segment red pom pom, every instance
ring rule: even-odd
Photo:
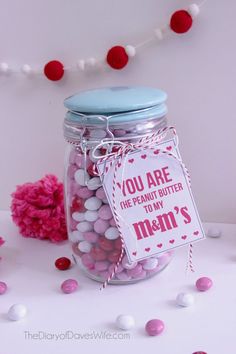
[[[64,73],[64,67],[62,63],[56,60],[54,60],[47,63],[44,68],[44,73],[47,78],[52,81],[57,81],[61,79],[63,77]]]
[[[191,15],[185,10],[178,10],[180,11],[176,11],[172,16],[170,22],[170,28],[175,32],[179,34],[184,33],[185,33],[191,28],[193,20],[192,19]]]
[[[114,46],[108,51],[107,56],[107,63],[114,69],[120,70],[126,66],[129,60],[129,58],[126,52],[124,47],[120,46]]]

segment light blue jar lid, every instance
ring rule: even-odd
[[[112,123],[120,123],[143,119],[156,118],[162,118],[167,112],[167,108],[165,103],[167,96],[165,92],[156,88],[142,87],[112,87],[96,89],[81,92],[67,98],[64,102],[65,107],[69,110],[66,116],[67,121],[80,122],[83,116],[75,113],[87,114],[88,123],[95,124],[101,122],[96,117],[96,115],[111,116],[110,121]]]

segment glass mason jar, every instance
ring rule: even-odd
[[[113,151],[117,148],[116,142],[129,143],[134,143],[146,136],[166,126],[166,94],[162,91],[154,88],[134,87],[111,87],[86,91],[67,98],[64,103],[68,110],[64,122],[64,136],[68,143],[65,164],[65,197],[67,224],[69,239],[72,243],[73,252],[80,267],[91,278],[98,281],[105,281],[112,272],[121,253],[121,242],[118,231],[99,176],[96,170],[96,161],[92,151],[103,141],[102,147],[93,152],[102,156],[108,152],[108,146],[106,140],[114,140]],[[144,260],[130,264],[125,253],[121,263],[112,279],[109,283],[118,284],[132,283],[149,277],[161,271],[171,260],[172,252],[166,252]]]

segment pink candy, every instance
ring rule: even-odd
[[[115,227],[116,225],[116,223],[113,217],[111,220],[110,218],[109,224],[110,222],[110,226]]]
[[[61,285],[61,289],[65,294],[69,294],[77,290],[78,286],[78,284],[76,280],[72,279],[68,279],[64,281]]]
[[[73,179],[74,177],[75,171],[77,170],[77,166],[73,164],[71,165],[70,165],[67,171],[67,174],[69,178]]]
[[[77,166],[77,168],[82,168],[84,165],[84,157],[83,155],[79,155],[77,154],[75,158],[75,162]]]
[[[106,260],[107,256],[106,252],[100,248],[96,246],[95,246],[91,249],[90,253],[89,253],[92,258],[96,261],[101,261]]]
[[[120,254],[121,252],[118,250],[114,250],[110,252],[109,251],[108,259],[111,263],[115,263],[119,260]]]
[[[105,220],[99,219],[95,221],[94,225],[94,229],[97,233],[102,234],[104,234],[107,229],[109,228],[109,223]]]
[[[209,290],[212,287],[213,283],[211,279],[207,277],[201,277],[203,278],[199,278],[196,282],[196,288],[200,291],[205,291]]]
[[[145,329],[148,335],[151,336],[156,336],[162,333],[164,329],[164,325],[163,321],[162,321],[158,319],[153,319],[149,321],[148,321],[145,327]]]
[[[112,251],[114,248],[114,242],[110,240],[109,240],[105,237],[104,236],[100,236],[99,240],[98,241],[98,245],[105,251]]]
[[[106,198],[106,195],[104,190],[103,187],[99,187],[101,188],[97,189],[96,193],[96,197],[103,200],[104,199]]]
[[[142,266],[141,264],[137,264],[136,267],[135,267],[132,269],[127,270],[127,274],[131,276],[131,277],[135,277],[140,276],[143,270]]]
[[[144,270],[141,271],[141,272],[137,274],[132,276],[133,279],[142,279],[146,278],[147,274],[148,273]]]
[[[91,255],[86,253],[86,254],[81,255],[81,259],[82,263],[86,268],[90,269],[94,269],[94,266],[95,262],[91,256]]]
[[[109,265],[109,262],[105,261],[98,261],[96,262],[95,263],[95,270],[96,270],[100,272],[107,270]]]
[[[98,214],[100,218],[104,220],[108,220],[112,218],[112,213],[110,208],[109,205],[103,205],[99,210]]]
[[[5,282],[1,282],[0,280],[0,295],[3,295],[7,290],[7,284]]]
[[[98,241],[99,235],[97,233],[90,231],[91,232],[87,232],[83,233],[84,239],[89,242],[92,243],[96,243]]]
[[[86,187],[84,187],[80,188],[77,192],[77,195],[82,198],[85,199],[92,197],[94,193],[92,192],[94,191],[90,190]]]
[[[131,276],[130,276],[125,272],[119,272],[121,273],[117,273],[116,277],[118,277],[116,278],[122,281],[127,281],[131,280]]]

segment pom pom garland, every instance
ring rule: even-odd
[[[116,45],[109,49],[105,58],[105,63],[113,69],[118,70],[125,68],[129,61],[129,59],[135,57],[137,50],[144,47],[148,44],[152,42],[162,41],[165,36],[166,30],[174,32],[178,34],[182,34],[187,32],[191,29],[193,21],[199,14],[200,10],[200,6],[204,4],[206,0],[201,0],[203,1],[199,4],[194,3],[189,5],[187,9],[182,9],[175,12],[172,15],[169,22],[162,28],[155,28],[152,36],[142,42],[135,45],[128,45],[124,46]],[[80,59],[73,65],[64,67],[64,64],[57,60],[50,61],[40,70],[33,69],[29,64],[25,64],[18,69],[9,68],[8,63],[4,62],[0,63],[0,73],[5,74],[12,73],[10,74],[21,72],[23,75],[28,76],[34,73],[44,74],[47,79],[55,82],[60,80],[63,78],[65,71],[72,71],[76,68],[81,71],[99,69],[97,68],[104,69],[104,58],[98,59],[94,57],[91,57],[87,59]]]
[[[126,54],[129,55],[127,56],[131,58],[135,56],[136,54],[136,50],[134,46],[128,45],[125,47]]]
[[[6,73],[9,72],[9,65],[7,63],[3,62],[4,63],[0,63],[0,70],[2,73]]]
[[[162,39],[163,41],[163,30],[159,28],[158,28],[154,30],[154,33],[157,39],[161,41]]]
[[[86,70],[85,69],[85,60],[82,59],[78,61],[77,64],[78,69],[80,69],[82,71]]]
[[[180,11],[176,11],[171,17],[170,23],[170,27],[172,30],[173,31],[178,34],[186,33],[192,27],[192,23],[193,21],[191,15],[185,10],[178,10]]]
[[[188,12],[191,16],[193,19],[197,17],[199,14],[200,13],[200,9],[198,5],[196,4],[191,4],[188,8]]]
[[[91,67],[93,67],[97,64],[97,60],[95,58],[91,57],[92,58],[87,59],[86,64]]]
[[[124,68],[127,64],[129,60],[129,58],[124,47],[120,46],[114,46],[108,51],[107,56],[107,63],[114,69],[119,70]]]
[[[47,63],[44,68],[44,73],[47,78],[52,81],[57,81],[61,79],[63,77],[64,73],[64,68],[63,64],[60,61],[54,60]]]
[[[26,75],[30,75],[32,72],[32,67],[31,69],[30,65],[26,64],[24,65],[23,65],[21,69],[24,74]]]
[[[54,242],[59,242],[67,239],[67,235],[65,217],[64,207],[63,184],[59,182],[54,175],[47,175],[43,178],[35,183],[26,183],[17,187],[15,192],[12,195],[11,211],[13,220],[18,227],[22,236],[43,239],[48,239]]]

